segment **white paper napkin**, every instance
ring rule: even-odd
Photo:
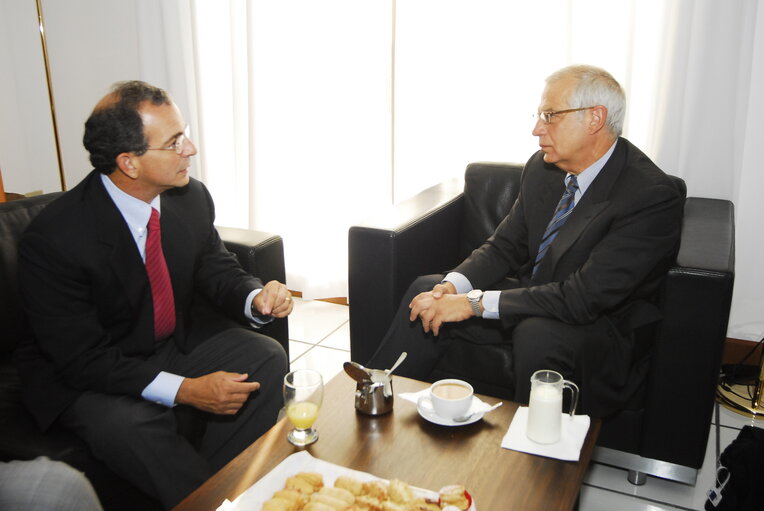
[[[473,396],[473,401],[470,406],[469,413],[473,414],[481,412],[486,413],[495,409],[502,405],[501,401],[493,405],[491,405],[483,401],[476,396]],[[403,399],[411,402],[417,404],[420,397],[429,394],[429,388],[426,388],[420,391],[411,393],[399,393],[398,396]]]
[[[586,415],[577,415],[571,416],[564,412],[562,416],[561,439],[553,444],[539,444],[528,439],[526,435],[526,428],[528,413],[528,407],[519,407],[515,414],[507,432],[504,437],[501,444],[503,448],[569,461],[578,461],[583,443],[590,425],[590,418]]]

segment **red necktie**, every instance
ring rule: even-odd
[[[146,244],[146,251],[145,264],[151,288],[154,307],[154,331],[156,340],[161,340],[171,335],[175,328],[175,311],[173,293],[170,277],[162,250],[159,214],[153,207],[148,225],[148,232]]]

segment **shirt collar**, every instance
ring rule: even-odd
[[[155,207],[161,214],[160,200],[160,196],[155,197],[150,204],[147,203],[128,194],[115,185],[105,174],[101,174],[101,179],[107,192],[126,222],[134,238],[138,240],[146,235],[146,229],[151,213],[151,209]]]
[[[579,189],[580,195],[577,194],[577,198],[584,194],[584,193],[597,176],[612,155],[617,143],[617,139],[604,155],[594,163],[576,176]],[[565,179],[565,183],[568,184],[571,174],[568,174]]]

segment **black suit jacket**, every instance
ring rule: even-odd
[[[24,306],[35,335],[19,347],[16,357],[24,382],[24,401],[44,429],[82,392],[87,390],[140,397],[142,391],[162,369],[145,360],[154,352],[152,298],[147,274],[134,240],[124,220],[103,186],[99,173],[94,171],[74,188],[45,208],[33,221],[23,236],[19,248],[19,279]],[[192,350],[193,312],[200,294],[234,319],[245,324],[244,305],[247,294],[263,284],[243,270],[233,255],[226,251],[213,225],[214,207],[210,195],[200,182],[192,179],[187,186],[163,192],[161,199],[162,245],[172,281],[177,318],[174,340],[181,351]]]
[[[531,277],[533,263],[543,234],[563,193],[565,172],[543,161],[543,152],[538,152],[531,157],[524,168],[519,196],[510,213],[500,224],[493,235],[454,270],[465,275],[476,289],[502,289],[499,306],[500,318],[505,326],[510,327],[524,317],[551,317],[570,324],[587,324],[606,314],[614,319],[623,332],[657,320],[661,316],[653,302],[659,286],[675,257],[679,242],[685,188],[663,172],[641,151],[625,139],[619,138],[612,155],[575,207],[548,250],[535,277]]]

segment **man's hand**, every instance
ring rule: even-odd
[[[472,316],[472,311],[465,295],[457,295],[455,286],[450,282],[436,284],[431,291],[421,293],[414,298],[409,305],[410,309],[410,321],[414,321],[419,317],[422,321],[422,325],[425,332],[432,330],[434,335],[438,335],[443,322],[461,321]]]
[[[275,280],[269,282],[264,286],[263,290],[256,295],[253,302],[254,306],[261,315],[269,315],[279,319],[288,316],[291,312],[293,308],[293,301],[287,287],[283,284]]]
[[[246,382],[247,374],[234,373],[219,371],[196,378],[185,378],[181,384],[176,396],[176,402],[180,404],[187,404],[203,411],[225,415],[232,415],[237,413],[252,392],[260,389],[260,382]]]
[[[437,336],[443,323],[450,322],[459,322],[471,318],[474,314],[465,294],[447,294],[438,299],[433,299],[429,307],[418,314],[422,324],[423,328],[426,333],[431,330],[433,334]]]

